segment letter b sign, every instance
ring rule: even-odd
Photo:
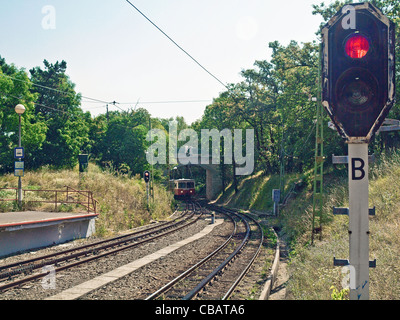
[[[365,172],[364,168],[365,166],[365,162],[363,159],[359,158],[352,158],[351,161],[352,162],[351,169],[352,170],[351,173],[352,180],[362,180],[365,176]]]

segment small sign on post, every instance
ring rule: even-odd
[[[87,170],[88,166],[88,154],[80,154],[78,155],[79,165],[79,172],[85,172]]]
[[[23,177],[24,175],[24,161],[15,161],[14,170],[14,176],[19,177]]]
[[[14,158],[17,159],[23,159],[24,157],[24,148],[22,147],[16,147],[14,150]]]

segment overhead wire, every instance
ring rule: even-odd
[[[175,100],[157,101],[152,101],[134,102],[121,102],[118,104],[133,104],[137,105],[146,104],[163,104],[182,103],[195,103],[208,102],[212,101],[212,99],[209,99],[205,100]]]
[[[38,84],[31,82],[6,75],[4,73],[0,73],[0,76],[3,76],[8,78],[14,80],[26,83],[28,83],[34,86],[49,90],[55,92],[63,94],[71,94],[71,92],[69,92],[53,88]],[[97,99],[81,95],[82,98],[94,101],[94,102],[105,103],[109,103],[109,102],[102,100]]]
[[[200,67],[223,86],[227,89],[229,90],[229,87],[216,76],[212,73],[206,68],[196,59],[191,55],[176,42],[167,34],[151,20],[142,12],[130,1],[126,0],[133,8],[149,22],[157,29],[166,37],[177,47],[183,52]]]
[[[126,111],[121,108],[116,104],[123,105],[128,104],[132,105],[133,104],[137,105],[150,104],[159,104],[182,103],[191,103],[210,102],[212,99],[205,100],[207,99],[199,100],[171,100],[159,101],[129,102],[125,102],[107,101],[81,95],[82,99],[90,100],[81,102],[88,103],[97,103],[113,105],[118,108],[122,111]],[[72,94],[69,92],[49,87],[13,77],[0,72],[0,76],[6,77],[12,80],[18,81],[30,84],[33,86],[37,87],[62,94]],[[99,107],[89,107],[92,108],[100,108],[105,106]]]
[[[159,27],[151,20],[130,1],[126,0],[132,7],[148,21],[158,30],[183,52],[202,69],[217,81],[223,86],[230,91],[230,88],[216,76],[212,73],[206,68],[196,59],[190,54]],[[211,100],[179,100],[177,101],[161,101],[139,102],[140,101],[135,102],[135,107],[140,104],[156,104],[179,103],[209,102]],[[116,104],[134,104],[130,102],[120,103],[115,101],[111,102],[81,95],[83,99],[91,100],[84,103],[92,102],[94,103],[111,104],[123,111],[125,111],[120,107]],[[45,89],[50,90],[54,92],[65,94],[69,94],[71,92],[68,92],[53,88],[30,82],[31,85]],[[28,81],[9,76],[2,73],[0,75],[14,80],[23,82],[28,83]]]
[[[33,104],[50,110],[60,112],[65,114],[69,114],[69,112],[63,110],[57,109],[53,107],[50,107],[46,105],[41,104],[36,102],[32,102]],[[22,96],[18,97],[8,93],[2,92],[0,92],[0,94],[17,99],[22,99]]]

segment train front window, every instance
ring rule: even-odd
[[[179,182],[178,187],[178,188],[182,189],[180,188],[185,189],[186,187],[186,183],[184,182]]]
[[[187,184],[187,188],[192,188],[190,189],[194,188],[194,182],[188,182]]]

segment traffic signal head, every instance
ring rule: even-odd
[[[378,9],[370,3],[359,3],[345,6],[333,17],[323,29],[322,54],[322,102],[329,114],[339,133],[349,142],[368,142],[376,131],[381,125],[394,102],[395,86],[395,54],[394,50],[395,40],[395,28],[393,23]]]
[[[144,179],[146,183],[150,181],[150,172],[149,171],[145,171],[144,174]]]

